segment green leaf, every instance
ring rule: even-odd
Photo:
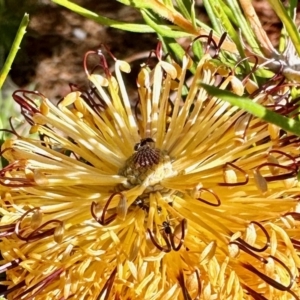
[[[241,57],[245,58],[244,46],[242,45],[240,36],[239,35],[231,23],[229,19],[226,14],[225,15],[223,8],[219,5],[222,5],[222,3],[216,0],[214,8],[213,6],[213,8],[216,15],[220,20],[225,30],[228,34],[235,44],[238,50]],[[250,68],[249,63],[246,59],[243,64],[245,65],[246,71],[247,73],[250,72]]]
[[[195,7],[195,0],[192,0],[191,13],[191,21],[194,27],[196,28],[197,26],[197,21]]]
[[[298,56],[300,56],[300,36],[295,23],[285,8],[280,0],[269,0],[269,2],[277,15],[284,25],[288,34],[294,45],[297,52]]]
[[[86,18],[90,19],[100,24],[112,27],[113,28],[120,29],[126,31],[136,32],[143,33],[153,33],[154,31],[152,28],[146,25],[142,24],[128,23],[119,21],[105,17],[101,16],[100,15],[82,7],[74,3],[64,0],[52,0],[53,2],[65,7],[74,12],[85,17]]]
[[[159,33],[163,36],[177,38],[183,37],[190,36],[190,34],[183,31],[179,31],[177,26],[173,25],[162,25],[150,20],[149,14],[145,17],[149,22],[151,26],[143,24],[128,23],[119,21],[102,16],[96,13],[82,7],[74,3],[64,0],[51,0],[54,2],[69,9],[70,10],[76,13],[94,21],[100,24],[125,31],[135,32],[142,33]],[[118,1],[125,4],[130,5],[134,7],[143,8],[149,8],[149,4],[145,3],[147,1]],[[145,16],[146,9],[140,11]]]
[[[191,15],[192,5],[191,1],[183,0],[176,0],[176,2],[178,6],[178,8],[181,13],[186,19],[191,21]]]
[[[259,47],[254,37],[253,31],[251,29],[240,8],[239,3],[235,0],[227,0],[227,2],[232,12],[234,12],[235,20],[236,18],[239,29],[242,31],[244,37],[252,49],[259,49]]]
[[[239,96],[228,91],[222,90],[212,86],[206,84],[200,83],[200,86],[204,88],[209,94],[213,96],[221,99],[230,103],[231,105],[236,106],[245,111],[253,115],[270,123],[274,124],[287,131],[294,134],[300,136],[300,122],[286,117],[276,113],[270,110],[248,98]]]
[[[188,33],[183,31],[179,31],[171,30],[172,29],[178,29],[178,27],[176,26],[161,26],[161,25],[157,23],[157,21],[153,15],[147,10],[142,9],[141,12],[142,15],[145,21],[153,30],[155,32],[163,37],[174,38],[178,38],[182,37],[191,36],[192,35]]]
[[[296,13],[298,2],[298,0],[289,0],[287,4],[287,8],[286,8],[288,13],[290,17],[294,20],[295,16],[296,18]]]
[[[154,6],[153,2],[152,1],[138,0],[116,0],[119,2],[125,5],[141,9],[142,8],[150,8]]]
[[[29,21],[29,16],[26,12],[23,17],[14,40],[8,56],[5,62],[3,67],[0,72],[0,90],[11,68],[11,66],[14,60],[18,50],[20,49],[20,45],[24,35],[26,33],[26,29],[28,25]]]
[[[222,27],[219,19],[215,13],[214,9],[213,8],[215,1],[213,0],[203,0],[203,3],[206,10],[208,16],[213,26],[213,28],[217,33],[222,34]]]

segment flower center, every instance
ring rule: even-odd
[[[166,151],[163,151],[155,147],[155,142],[151,138],[141,139],[141,142],[135,145],[133,155],[126,160],[124,167],[119,170],[119,174],[127,178],[127,182],[120,187],[121,190],[125,190],[130,189],[138,185],[144,185],[146,188],[143,194],[139,198],[143,198],[148,197],[149,192],[159,191],[162,193],[168,193],[170,190],[165,188],[160,184],[161,180],[176,175],[176,171],[173,170],[171,160],[169,156]]]

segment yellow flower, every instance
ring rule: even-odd
[[[130,72],[127,62],[115,60],[115,77],[110,74],[102,53],[98,52],[105,76],[91,74],[85,69],[92,86],[89,93],[75,89],[56,106],[40,93],[21,91],[14,92],[14,98],[21,106],[23,114],[31,126],[31,133],[39,133],[40,139],[20,137],[6,141],[2,148],[3,156],[11,162],[1,173],[2,196],[1,201],[1,251],[3,258],[1,270],[6,271],[8,290],[3,294],[12,299],[219,299],[292,299],[300,295],[298,280],[300,239],[299,223],[300,219],[299,190],[297,177],[299,161],[299,139],[218,99],[211,97],[199,86],[199,81],[241,94],[252,86],[250,80],[239,81],[225,66],[218,66],[208,53],[200,61],[193,76],[186,75],[191,61],[185,54],[181,67],[158,58],[158,62],[153,69],[143,66],[137,79],[139,99],[133,107],[122,78],[122,72]],[[261,103],[280,113],[292,116],[297,106],[285,88],[270,81],[268,85],[252,94],[253,101]]]

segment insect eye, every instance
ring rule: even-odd
[[[135,143],[134,150],[134,151],[138,151],[141,146],[141,143],[137,143],[136,145]]]

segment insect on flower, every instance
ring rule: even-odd
[[[170,223],[170,221],[163,221],[162,225],[160,226],[164,227],[161,229],[168,235],[172,234],[172,229]]]
[[[142,147],[147,145],[148,146],[153,148],[155,144],[155,141],[151,138],[145,138],[143,139],[138,143],[135,144],[134,149],[136,151],[137,151]]]
[[[133,157],[133,159],[134,163],[137,168],[142,167],[151,167],[152,165],[156,165],[159,163],[160,157],[160,150],[155,148],[155,143],[153,139],[151,138],[144,138],[146,139],[142,139],[140,143],[135,144],[134,149],[136,151]]]

